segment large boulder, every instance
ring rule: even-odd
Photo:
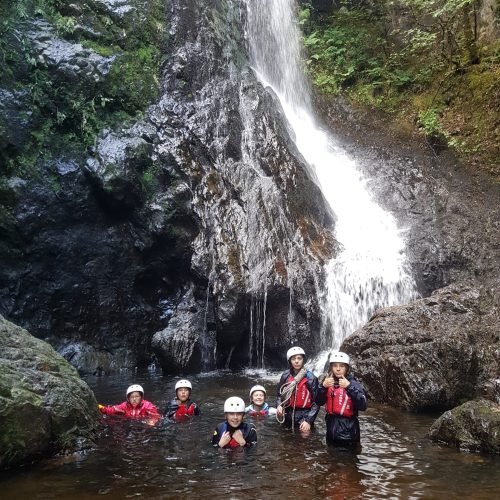
[[[344,341],[342,349],[351,354],[357,376],[361,379],[371,398],[408,410],[420,411],[449,409],[474,397],[486,395],[490,398],[500,397],[498,387],[500,342],[498,334],[500,328],[499,301],[495,289],[477,288],[467,285],[451,285],[433,293],[430,297],[418,300],[406,305],[380,309],[366,325]]]
[[[0,469],[8,468],[35,460],[42,457],[62,452],[76,451],[90,445],[99,430],[100,415],[97,409],[97,403],[91,390],[79,377],[77,371],[46,343],[33,337],[25,330],[7,321],[0,315]]]
[[[432,440],[455,446],[463,450],[475,452],[480,452],[500,453],[500,406],[492,401],[482,399],[470,401],[444,413],[432,426],[429,433]]]

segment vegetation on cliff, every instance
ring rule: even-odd
[[[307,51],[307,66],[315,85],[320,92],[327,95],[347,95],[353,102],[378,108],[393,114],[399,125],[414,124],[435,144],[446,144],[455,148],[462,158],[479,170],[487,171],[498,177],[500,173],[498,160],[500,149],[500,7],[496,1],[474,0],[386,0],[375,2],[367,1],[336,1],[332,12],[319,14],[314,8],[315,2],[302,2],[300,21],[304,34],[303,42]]]
[[[8,0],[0,5],[0,89],[4,98],[2,118],[0,118],[0,159],[2,176],[18,175],[25,178],[39,175],[39,160],[47,160],[69,151],[73,158],[94,144],[97,133],[105,127],[130,122],[143,112],[158,94],[160,65],[165,37],[165,2],[158,0],[134,0],[117,6],[97,0],[81,0],[70,3],[59,0]]]

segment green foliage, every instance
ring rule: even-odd
[[[439,113],[437,108],[432,107],[422,111],[418,115],[419,124],[425,135],[438,137],[443,135],[442,128],[439,119]]]
[[[137,118],[158,95],[161,58],[161,50],[165,40],[165,3],[161,0],[153,0],[145,4],[145,9],[135,14],[137,18],[124,18],[117,21],[102,13],[91,11],[85,1],[80,4],[83,14],[78,18],[66,15],[67,3],[59,0],[8,0],[0,6],[0,25],[0,86],[27,94],[31,112],[29,117],[30,133],[23,146],[14,148],[0,141],[0,159],[4,164],[3,175],[36,176],[38,161],[62,154],[68,150],[73,157],[85,153],[87,147],[93,144],[98,133],[102,128],[124,125]],[[23,24],[35,16],[50,22],[58,36],[75,41],[105,57],[114,57],[110,72],[104,79],[97,81],[82,78],[78,80],[64,79],[36,57]],[[93,30],[75,29],[82,23],[90,26]],[[99,37],[84,38],[92,31],[99,33]],[[0,130],[7,125],[0,118]]]
[[[327,26],[323,26],[304,37],[303,42],[308,51],[309,57],[307,62],[315,82],[323,91],[335,93],[348,86],[352,86],[355,82],[361,80],[367,75],[375,79],[385,78],[382,66],[383,60],[381,56],[384,52],[384,42],[375,28],[368,15],[361,12],[351,12],[347,11],[336,15]]]
[[[498,171],[498,140],[491,130],[496,128],[498,121],[500,46],[498,39],[479,40],[480,26],[479,10],[480,0],[382,0],[378,2],[338,1],[332,15],[323,17],[306,6],[298,17],[304,33],[303,42],[308,55],[307,66],[314,83],[321,92],[334,95],[347,94],[355,101],[375,106],[401,115],[418,116],[418,124],[424,134],[442,139],[462,153],[474,154],[476,162],[483,145],[491,147],[491,158],[482,157]]]

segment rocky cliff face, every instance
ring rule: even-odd
[[[194,211],[198,218],[200,231],[193,243],[191,271],[204,282],[204,288],[190,286],[167,327],[155,335],[152,344],[165,369],[190,369],[203,358],[206,367],[272,363],[283,357],[284,346],[294,342],[309,342],[314,347],[321,343],[317,278],[321,281],[321,263],[333,251],[329,230],[332,220],[319,191],[290,140],[275,98],[260,87],[251,71],[246,68],[243,41],[237,33],[241,31],[241,17],[245,14],[240,4],[228,2],[223,9],[216,3],[202,7],[198,3],[172,2],[171,34],[173,41],[173,51],[166,67],[163,99],[151,111],[151,118],[168,142],[169,151],[176,157],[190,183]],[[214,26],[225,28],[214,37]],[[164,155],[166,145],[163,140],[159,152]],[[196,29],[190,28],[194,19]]]
[[[161,85],[162,98],[139,118],[101,131],[95,145],[74,155],[67,147],[36,161],[36,172],[16,168],[15,142],[29,126],[20,119],[30,111],[18,92],[6,105],[18,129],[1,152],[9,158],[9,171],[2,179],[3,204],[2,231],[8,236],[2,251],[0,306],[9,318],[50,341],[80,370],[93,372],[151,363],[153,350],[165,371],[276,363],[291,342],[308,343],[312,350],[320,344],[319,299],[322,261],[333,253],[332,218],[312,177],[294,147],[273,96],[260,86],[247,66],[242,36],[245,12],[240,2],[213,2],[167,1],[168,43]],[[29,24],[30,55],[51,85],[65,85],[73,77],[98,87],[101,106],[119,102],[111,80],[116,77],[115,62],[126,64],[126,55],[112,53],[102,44],[110,42],[103,25],[120,26],[125,34],[146,14],[138,1],[116,3],[87,1],[75,2],[72,10],[63,12],[65,26],[71,25],[70,34],[55,30],[45,19]]]

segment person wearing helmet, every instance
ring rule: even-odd
[[[226,419],[223,423],[219,424],[214,432],[212,439],[213,446],[223,448],[231,448],[250,447],[256,444],[257,440],[257,434],[254,424],[248,424],[244,422],[245,406],[243,399],[236,397],[229,397],[224,404],[224,411]]]
[[[287,360],[289,364],[289,369],[282,374],[278,385],[277,394],[277,415],[278,421],[289,427],[293,427],[297,426],[301,432],[308,433],[313,425],[319,411],[319,407],[316,403],[316,395],[318,388],[318,380],[312,372],[304,367],[305,359],[305,353],[303,349],[299,347],[292,347],[287,352]]]
[[[261,385],[254,385],[250,390],[250,405],[245,408],[246,413],[251,416],[259,416],[276,415],[276,408],[270,407],[268,403],[265,401],[266,393],[266,389]]]
[[[367,399],[363,388],[360,383],[356,381],[350,372],[350,358],[345,352],[333,352],[329,359],[329,370],[318,390],[317,402],[320,406],[325,404],[326,438],[328,444],[339,446],[357,446],[360,442],[360,429],[358,417],[358,411],[364,411],[367,407]]]
[[[176,421],[183,421],[192,416],[200,414],[200,410],[196,403],[190,401],[190,398],[192,390],[192,384],[187,379],[181,379],[175,385],[175,392],[176,396],[167,406],[165,410],[165,415],[166,417]]]
[[[126,401],[118,405],[114,405],[106,406],[99,404],[98,407],[101,412],[106,415],[120,415],[129,418],[147,418],[147,424],[154,425],[161,417],[155,405],[143,398],[144,394],[144,388],[138,384],[134,384],[129,386],[126,392]]]

